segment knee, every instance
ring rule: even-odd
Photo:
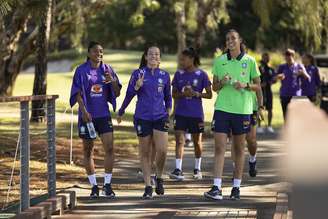
[[[216,145],[215,148],[215,154],[223,154],[225,151],[224,146],[222,145]]]
[[[90,159],[93,155],[93,149],[87,148],[85,148],[84,151],[84,157],[88,159]]]
[[[105,154],[110,155],[112,155],[114,153],[114,149],[112,145],[107,145],[107,147],[105,149]]]

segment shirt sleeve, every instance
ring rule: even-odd
[[[139,71],[134,71],[131,76],[130,79],[127,89],[125,97],[121,107],[118,112],[118,115],[121,116],[125,113],[125,110],[128,106],[133,98],[137,93],[137,92],[134,87],[135,87],[138,76],[137,75]]]
[[[70,101],[70,106],[72,107],[76,104],[77,100],[77,98],[76,97],[78,93],[82,91],[82,85],[83,87],[81,80],[79,68],[78,67],[75,71],[73,78],[72,84],[71,87],[70,98],[69,103]]]
[[[284,73],[283,72],[283,66],[281,65],[279,65],[277,71],[276,70],[276,75]]]
[[[178,87],[178,77],[179,71],[177,71],[174,75],[172,82],[172,87],[177,89]]]
[[[319,69],[316,67],[314,75],[314,78],[316,87],[319,87],[321,83]]]
[[[171,85],[170,76],[167,72],[167,77],[168,77],[166,85],[165,83],[164,92],[164,96],[165,108],[168,109],[172,109],[172,100]]]
[[[251,63],[250,76],[252,81],[254,78],[260,77],[261,74],[260,73],[259,69],[255,60],[253,59]]]
[[[203,82],[202,87],[205,88],[206,88],[211,85],[211,81],[210,81],[208,76],[206,72],[203,72]]]

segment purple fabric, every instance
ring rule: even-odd
[[[88,112],[91,114],[92,118],[97,118],[101,117],[110,116],[109,108],[107,102],[111,103],[115,112],[116,108],[116,97],[112,88],[112,84],[106,84],[103,82],[104,78],[104,73],[108,72],[114,76],[118,80],[117,73],[108,65],[102,63],[98,69],[92,69],[90,61],[88,61],[83,64],[77,67],[74,75],[72,85],[71,87],[70,102],[71,107],[73,107],[77,101],[76,97],[78,92],[81,92],[84,104]],[[79,120],[82,114],[79,109]],[[122,86],[119,81],[119,87],[123,87]]]
[[[280,96],[297,96],[300,94],[301,88],[301,77],[297,76],[298,71],[302,68],[305,72],[306,71],[303,65],[296,63],[294,63],[294,64],[290,66],[287,64],[283,64],[278,67],[277,74],[281,74],[282,73],[285,75],[285,79],[281,81]]]
[[[154,75],[148,67],[143,67],[145,68],[135,70],[132,74],[130,79],[125,98],[120,109],[119,110],[118,115],[123,115],[125,112],[125,110],[135,95],[137,95],[137,102],[134,117],[140,119],[152,121],[157,120],[161,118],[168,117],[167,109],[172,109],[172,100],[170,82],[170,78],[169,73],[158,68],[154,70]],[[142,87],[136,92],[134,88],[139,77],[144,74],[144,82]]]
[[[207,87],[211,85],[210,81],[207,74],[201,70],[197,70],[193,72],[187,72],[183,70],[178,70],[175,74],[172,83],[173,88],[176,88],[181,93],[184,86],[191,85],[194,91],[201,93]],[[204,114],[202,104],[202,99],[196,97],[188,98],[184,97],[176,100],[175,114],[178,115],[197,118],[204,118]]]
[[[320,85],[320,77],[319,72],[317,67],[313,65],[309,65],[311,66],[306,66],[306,70],[309,75],[310,75],[311,79],[310,81],[304,78],[303,77],[301,81],[302,95],[307,96],[312,96],[316,95],[316,90]]]

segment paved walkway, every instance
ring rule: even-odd
[[[212,183],[213,144],[213,140],[209,139],[205,140],[202,166],[204,179],[200,181],[193,180],[191,174],[193,170],[194,161],[192,148],[186,148],[183,169],[185,173],[186,180],[182,182],[176,182],[169,179],[165,180],[165,195],[161,197],[155,195],[153,200],[140,200],[144,186],[136,177],[136,171],[139,165],[138,160],[119,160],[116,164],[115,177],[113,181],[113,187],[118,197],[114,200],[109,200],[103,197],[96,200],[89,200],[89,190],[77,189],[78,202],[76,208],[62,216],[56,216],[53,218],[66,218],[70,219],[81,218],[193,218],[272,218],[276,207],[276,196],[277,192],[285,189],[285,185],[279,177],[279,170],[274,163],[286,155],[282,151],[284,144],[278,140],[269,140],[274,138],[263,138],[259,141],[258,162],[258,175],[255,179],[248,176],[248,164],[245,165],[245,172],[241,190],[241,201],[232,201],[228,199],[231,188],[231,175],[232,165],[230,157],[230,149],[228,149],[226,154],[225,171],[223,181],[223,194],[225,199],[221,201],[214,201],[208,200],[203,197],[203,193],[209,189]],[[166,172],[172,171],[175,165],[174,158],[174,153],[173,148],[169,152],[166,167]]]

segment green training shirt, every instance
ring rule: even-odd
[[[254,78],[260,77],[260,73],[257,66],[256,62],[254,58],[242,52],[236,59],[232,59],[229,52],[218,57],[214,60],[212,72],[214,76],[217,76],[221,81],[226,74],[231,78],[217,93],[217,97],[215,105],[215,110],[218,110],[230,113],[241,114],[252,114],[253,108],[252,91],[244,89],[240,90],[235,89],[232,84],[237,81],[239,81],[242,83],[251,83]]]

